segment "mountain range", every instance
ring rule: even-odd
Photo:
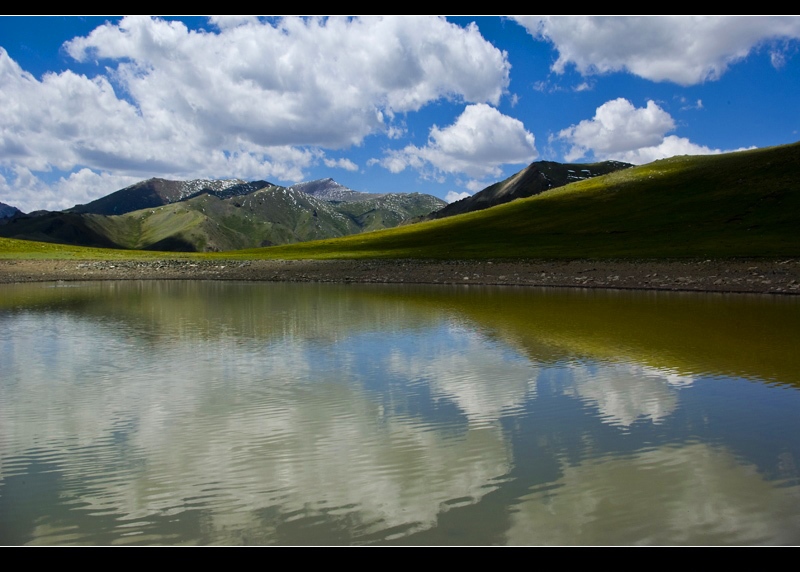
[[[300,183],[291,187],[278,186],[266,181],[244,181],[239,179],[174,181],[154,178],[130,186],[88,203],[58,212],[39,211],[29,215],[15,214],[0,230],[0,236],[84,246],[171,251],[220,251],[290,243],[343,236],[360,232],[394,227],[409,219],[425,215],[447,204],[434,196],[417,193],[370,194],[352,190],[329,179]]]
[[[66,212],[111,215],[120,215],[138,210],[159,207],[177,202],[189,200],[203,194],[214,196],[222,200],[251,193],[273,184],[262,180],[250,182],[238,179],[214,180],[201,179],[184,181],[175,181],[157,178],[151,178],[120,190],[84,205],[77,205]]]
[[[480,201],[503,200],[516,193],[530,192],[526,180],[556,179],[537,163],[475,195],[473,212],[332,239],[245,249],[218,256],[246,259],[376,259],[380,258],[468,260],[519,259],[631,259],[642,260],[692,258],[704,261],[729,258],[782,258],[779,264],[791,264],[800,251],[800,171],[800,142],[793,144],[713,155],[677,156],[634,167],[622,168],[598,177],[590,167],[559,166],[574,182],[488,208],[480,208]],[[320,228],[327,213],[333,225],[378,222],[369,202],[391,201],[392,195],[363,195],[364,201],[351,200],[359,195],[327,179],[285,188],[272,185],[246,194],[221,199],[210,193],[175,195],[173,203],[114,216],[69,212],[13,216],[0,226],[0,236],[26,237],[22,230],[45,237],[46,241],[77,244],[88,239],[78,231],[94,233],[97,241],[118,244],[147,244],[178,249],[219,250],[227,235],[245,236],[230,227],[234,223],[263,229],[257,209],[270,200],[292,205],[281,211],[307,229]],[[94,257],[121,256],[117,253],[0,238],[5,253],[12,257],[52,255]],[[322,201],[317,196],[336,196],[339,200]],[[218,213],[238,215],[230,222]],[[288,225],[269,224],[289,232]],[[186,239],[197,231],[197,243]],[[772,278],[757,275],[753,275],[766,283]],[[652,274],[653,282],[660,282],[662,277]]]
[[[564,164],[540,161],[532,164],[506,180],[492,185],[470,197],[449,205],[437,197],[416,193],[365,193],[350,189],[329,178],[299,183],[286,188],[263,180],[249,182],[240,179],[175,181],[158,178],[145,180],[88,203],[57,212],[41,211],[25,215],[7,206],[6,224],[0,227],[0,236],[84,246],[167,251],[220,251],[288,244],[319,239],[333,238],[480,210],[520,198],[531,196],[568,183],[630,167],[628,163]]]

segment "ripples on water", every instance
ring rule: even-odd
[[[50,284],[0,287],[0,544],[796,544],[800,541],[799,432],[800,304],[793,298],[518,289],[162,282],[84,284],[69,288]]]

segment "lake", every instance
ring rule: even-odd
[[[800,544],[800,297],[497,287],[137,281],[0,285],[0,545],[256,544],[579,545],[745,545]]]

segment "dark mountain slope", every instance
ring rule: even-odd
[[[631,164],[614,161],[586,164],[564,164],[546,161],[540,161],[534,163],[503,181],[490,186],[472,196],[450,204],[438,211],[423,218],[427,221],[481,210],[518,199],[535,195],[573,182],[606,174],[631,167]]]
[[[142,209],[158,207],[189,199],[200,194],[207,193],[222,198],[247,194],[272,184],[264,181],[247,182],[239,179],[217,180],[200,179],[187,181],[176,181],[154,178],[135,184],[83,205],[77,205],[68,211],[76,213],[88,213],[108,215],[119,215]]]
[[[28,240],[84,246],[114,248],[119,246],[106,235],[102,226],[97,224],[97,215],[84,215],[72,213],[39,211],[34,215],[19,215],[8,220],[6,224],[0,225],[0,236]]]
[[[8,205],[4,203],[0,202],[0,224],[6,220],[17,215],[23,214],[20,210],[15,207]]]

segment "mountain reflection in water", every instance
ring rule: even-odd
[[[0,544],[797,544],[800,539],[800,392],[800,300],[781,297],[501,288],[194,282],[100,282],[0,286]]]

